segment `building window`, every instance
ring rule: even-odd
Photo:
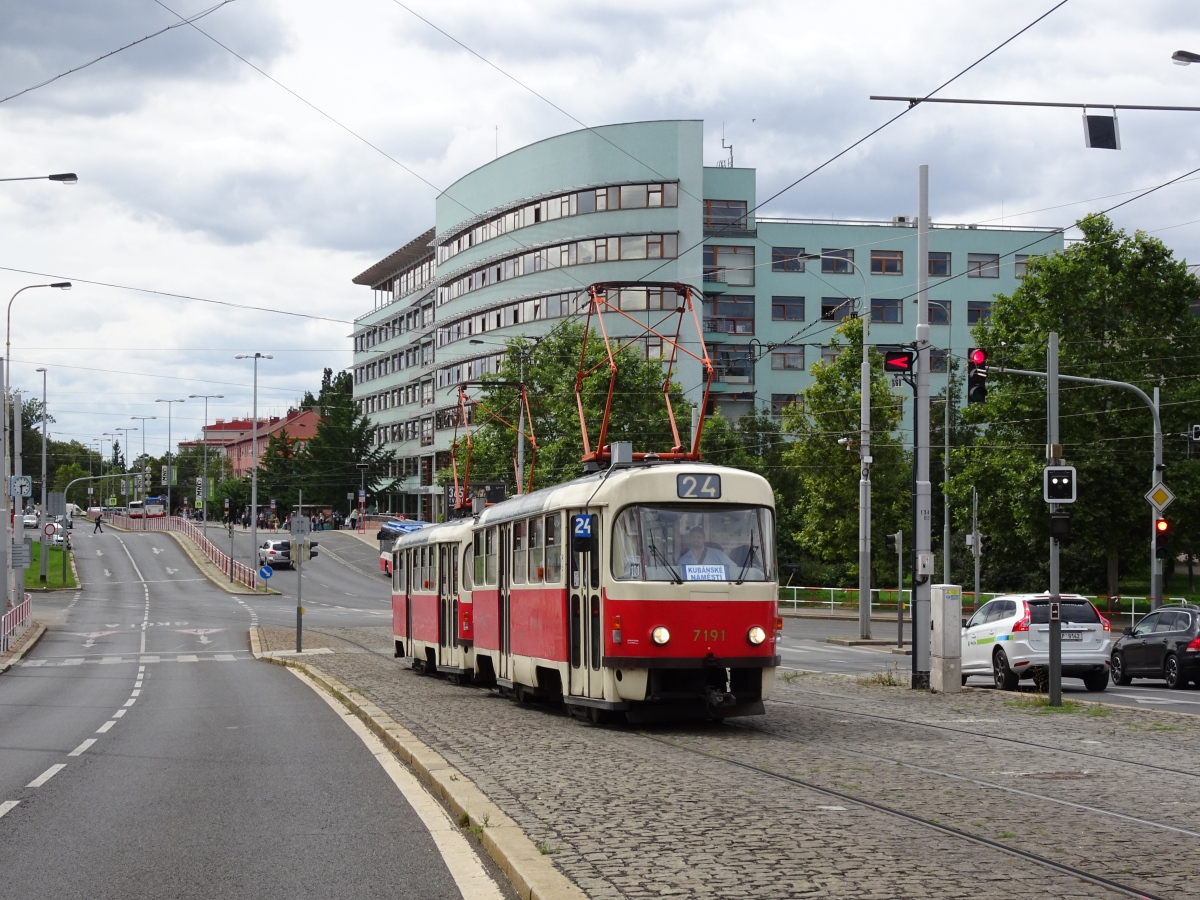
[[[786,296],[773,296],[772,301],[772,321],[805,321],[805,302],[804,297]]]
[[[777,419],[781,418],[785,409],[789,407],[794,407],[799,411],[803,411],[803,395],[800,393],[772,393],[771,398],[771,416]]]
[[[968,301],[967,308],[967,322],[968,326],[972,326],[982,323],[987,323],[990,319],[993,304],[989,301]]]
[[[1028,263],[1030,256],[1026,254],[1016,254],[1014,258],[1014,273],[1016,278],[1023,278],[1026,276]]]
[[[771,352],[771,369],[776,370],[804,370],[804,345],[795,346],[783,345],[775,347]]]
[[[872,250],[871,254],[870,263],[871,274],[884,275],[903,275],[903,252],[898,250]]]
[[[751,383],[754,379],[753,359],[749,345],[730,345],[709,345],[708,351],[714,366],[716,380],[722,382]]]
[[[434,423],[432,418],[425,418],[420,421],[420,442],[421,446],[431,446],[434,442]]]
[[[999,266],[999,254],[969,253],[967,261],[967,274],[969,278],[998,278],[1000,273]]]
[[[754,297],[743,295],[727,295],[704,301],[704,331],[731,334],[754,334]]]
[[[821,364],[825,365],[834,363],[839,356],[840,350],[836,349],[830,345],[821,345]]]
[[[755,248],[751,246],[732,246],[706,245],[704,249],[703,278],[705,282],[722,283],[737,286],[753,286],[755,282]]]
[[[873,324],[901,324],[903,320],[902,315],[902,301],[897,299],[871,298],[871,320]]]
[[[821,268],[822,274],[848,274],[853,270],[854,249],[826,249],[822,250]]]
[[[823,297],[821,301],[821,320],[826,321],[841,321],[853,315],[853,302],[850,298],[838,297]]]
[[[951,325],[951,305],[949,301],[929,301],[929,310],[930,324],[935,325]]]
[[[743,200],[704,200],[704,228],[709,231],[726,227],[744,230],[747,226],[747,202]]]
[[[930,371],[933,373],[948,373],[948,351],[944,349],[930,347]]]
[[[793,247],[772,247],[772,272],[781,272],[801,273],[805,272],[805,248]]]

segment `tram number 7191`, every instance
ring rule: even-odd
[[[725,641],[725,630],[694,629],[694,643],[701,640],[708,641]]]
[[[677,478],[677,496],[682,499],[706,499],[710,500],[721,499],[721,475],[713,474],[698,475],[688,474],[679,474]]]

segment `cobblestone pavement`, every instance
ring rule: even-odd
[[[596,728],[543,707],[518,705],[485,690],[419,676],[391,655],[391,635],[386,628],[306,630],[306,645],[335,649],[312,663],[359,690],[454,764],[552,854],[555,864],[593,898],[971,897],[976,898],[1110,897],[1117,893],[1032,862],[812,789],[823,788],[918,816],[1162,896],[1194,898],[1200,866],[1200,831],[1189,801],[1200,785],[1200,717],[1088,704],[1048,715],[1027,696],[980,690],[941,696],[837,676],[802,675],[779,681],[767,714],[722,725]],[[265,637],[270,648],[294,646],[293,632],[273,628]],[[731,759],[810,784],[798,786],[727,762]]]

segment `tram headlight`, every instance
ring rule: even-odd
[[[668,643],[670,639],[670,632],[665,626],[656,626],[651,633],[651,638],[656,645],[664,645]]]
[[[755,625],[748,630],[747,637],[750,643],[754,645],[760,645],[765,641],[767,636],[765,631],[762,627]]]

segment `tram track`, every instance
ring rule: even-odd
[[[1125,765],[1166,774],[1200,778],[1200,773],[1176,766],[1164,766],[1100,753],[1046,745],[1030,741],[941,724],[923,722],[872,713],[859,712],[838,708],[819,706],[774,698],[766,701],[768,706],[774,704],[865,718],[892,723],[965,735],[1002,743]],[[812,695],[836,697],[845,700],[861,699],[845,695],[801,689],[794,689],[799,692]]]
[[[914,824],[930,830],[1008,855],[1116,892],[1122,895],[1149,900],[1169,900],[1165,896],[1142,890],[1105,877],[978,834],[973,834],[943,823],[842,791],[726,756],[643,731],[636,731],[640,736],[670,748],[719,762],[834,799]],[[753,726],[734,726],[765,733],[788,741],[786,736]]]

